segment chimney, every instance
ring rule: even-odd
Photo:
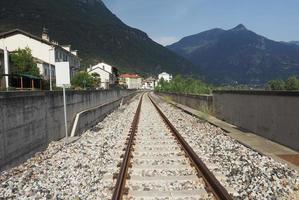
[[[43,30],[42,35],[42,39],[43,39],[50,42],[50,39],[48,33],[48,29],[44,27]]]

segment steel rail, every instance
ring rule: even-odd
[[[196,168],[198,172],[202,177],[207,185],[209,190],[213,193],[216,198],[220,200],[230,200],[234,199],[232,197],[216,178],[214,175],[207,167],[190,146],[181,135],[168,119],[154,101],[150,95],[148,95],[149,98],[160,115],[164,121],[165,123],[170,129],[173,133],[176,138],[179,142],[192,163],[193,163]]]
[[[136,112],[131,126],[129,139],[121,166],[120,171],[118,175],[117,181],[115,187],[114,194],[113,192],[112,200],[121,200],[123,196],[125,187],[126,180],[128,175],[128,170],[130,161],[132,156],[131,155],[134,139],[136,134],[139,120],[140,112],[142,103],[143,95],[145,94],[142,94]]]

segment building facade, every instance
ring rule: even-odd
[[[168,81],[172,80],[172,75],[165,72],[162,73],[158,75],[158,80],[161,80],[163,78],[165,81],[170,82]]]
[[[156,79],[152,77],[149,77],[142,81],[142,89],[150,90],[154,90],[154,89],[156,86]]]
[[[60,46],[57,42],[51,41],[46,31],[44,31],[41,37],[36,36],[24,31],[17,29],[11,31],[0,34],[0,49],[5,49],[6,47],[9,52],[13,52],[19,49],[24,49],[28,47],[31,51],[32,55],[36,61],[41,74],[45,80],[50,80],[50,67],[51,69],[51,75],[53,80],[55,79],[56,75],[55,71],[56,63],[63,62],[69,62],[70,71],[69,69],[70,74],[66,74],[65,76],[70,76],[71,78],[80,67],[80,59],[77,54],[77,51],[72,51],[70,46]]]
[[[141,77],[137,74],[121,74],[119,77],[119,84],[128,89],[141,89],[142,87],[142,77]]]
[[[117,68],[114,67],[103,62],[101,62],[96,65],[91,67],[87,69],[87,72],[92,75],[94,73],[98,74],[100,76],[101,82],[100,88],[105,89],[109,89],[111,85],[113,85],[117,83],[118,79],[118,72]]]

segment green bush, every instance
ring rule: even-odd
[[[272,80],[270,81],[269,81],[267,85],[268,85],[267,87],[271,90],[285,90],[285,82],[282,80]]]
[[[21,74],[31,75],[39,77],[40,76],[40,72],[38,67],[37,66],[36,62],[32,56],[31,51],[28,47],[24,49],[19,49],[11,55],[11,59],[13,66],[11,70],[12,73],[16,73]]]
[[[212,88],[206,84],[199,80],[194,79],[189,77],[185,78],[180,75],[177,75],[173,80],[169,81],[169,82],[162,79],[158,82],[158,86],[154,89],[157,91],[164,92],[171,92],[187,94],[210,94],[212,90]]]
[[[282,80],[272,80],[267,83],[267,88],[271,90],[283,90],[294,91],[299,90],[299,78],[298,80],[296,76],[290,76],[286,81]]]
[[[93,88],[94,86],[94,82],[95,82],[93,77],[89,74],[86,72],[80,72],[76,74],[75,75],[72,79],[71,82],[72,86],[77,87],[84,88],[82,89]]]
[[[285,89],[288,90],[299,90],[299,81],[295,76],[291,76],[293,77],[290,77],[286,80],[285,85]]]

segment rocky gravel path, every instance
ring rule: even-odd
[[[284,164],[278,162],[269,157],[260,154],[252,149],[248,148],[226,135],[224,131],[208,123],[190,115],[174,107],[167,103],[160,101],[159,105],[165,114],[199,156],[207,165],[209,169],[213,172],[221,183],[233,194],[235,199],[261,200],[266,199],[276,200],[287,199],[299,199],[299,176],[298,172],[289,168]]]
[[[125,138],[129,131],[132,120],[139,100],[135,99],[132,103],[119,109],[108,116],[101,122],[91,130],[87,131],[76,141],[65,146],[62,142],[52,142],[46,150],[37,154],[33,157],[17,167],[11,169],[0,173],[0,199],[111,199],[114,182],[104,181],[103,177],[117,172],[117,165],[119,161],[121,150],[124,146]]]

